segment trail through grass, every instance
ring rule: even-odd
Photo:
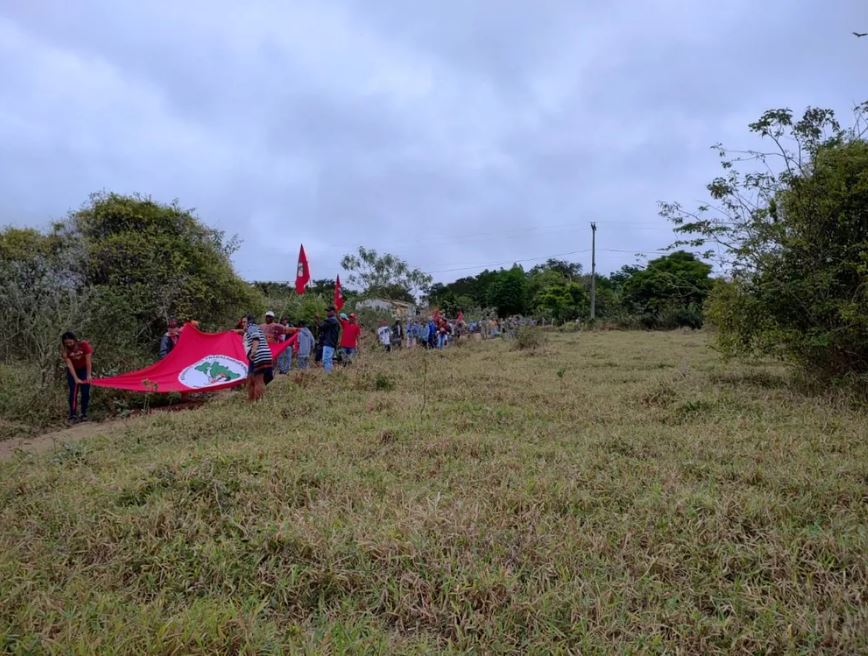
[[[545,349],[520,353],[504,342],[470,343],[442,353],[364,354],[351,370],[279,378],[256,407],[233,393],[198,410],[142,417],[49,454],[18,454],[0,466],[0,652],[76,654],[347,653],[864,653],[868,647],[866,492],[868,473],[865,410],[841,398],[803,396],[789,387],[785,370],[769,364],[720,364],[702,333],[613,332],[551,335]]]

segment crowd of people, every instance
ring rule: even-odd
[[[332,372],[336,364],[346,366],[351,364],[359,352],[362,328],[355,313],[338,313],[334,307],[328,307],[325,318],[315,324],[316,336],[303,320],[293,324],[284,316],[277,320],[274,311],[266,311],[263,323],[259,323],[253,315],[242,317],[233,329],[242,337],[249,364],[247,387],[249,400],[254,401],[262,397],[266,386],[274,379],[275,372],[285,375],[294,369],[305,370],[312,366],[321,366],[326,373]],[[522,325],[536,325],[535,321],[517,316],[504,319],[488,318],[466,323],[461,312],[451,321],[437,310],[430,314],[392,322],[381,320],[374,332],[379,348],[387,352],[398,349],[423,349],[442,350],[463,336],[477,335],[482,339],[510,336]],[[69,422],[87,421],[92,375],[92,348],[88,341],[79,339],[71,331],[62,335],[61,356],[67,371]],[[159,358],[165,358],[176,347],[183,328],[176,320],[170,320],[159,344]],[[289,342],[274,362],[271,346]]]

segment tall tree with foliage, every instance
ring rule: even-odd
[[[346,254],[341,261],[341,266],[348,273],[347,282],[358,289],[366,296],[379,296],[412,302],[419,296],[426,294],[432,282],[432,276],[420,270],[412,268],[403,260],[396,256],[388,253],[381,255],[374,249],[370,249],[360,246],[356,254]]]
[[[82,265],[86,283],[115,293],[117,303],[123,306],[138,323],[142,334],[152,338],[161,331],[168,317],[220,322],[254,308],[258,300],[249,286],[235,274],[229,257],[239,246],[234,239],[226,240],[224,234],[203,224],[191,211],[181,208],[177,203],[163,204],[141,196],[126,196],[111,193],[93,195],[89,203],[55,226],[53,232],[65,241],[82,243],[86,255]]]
[[[499,316],[504,317],[516,314],[524,314],[527,309],[527,278],[521,266],[516,264],[511,269],[499,271],[495,279],[488,289],[488,305],[496,309]]]
[[[221,326],[246,311],[261,309],[261,297],[234,273],[229,258],[235,242],[225,241],[222,234],[203,225],[191,212],[133,195],[99,194],[92,196],[88,204],[51,228],[49,234],[9,229],[0,234],[0,249],[3,255],[0,267],[0,311],[16,330],[7,330],[0,342],[4,350],[50,371],[55,367],[60,333],[71,328],[92,339],[99,350],[99,367],[132,366],[150,358],[169,317],[191,318]]]
[[[711,288],[711,266],[697,259],[693,254],[683,251],[677,251],[670,254],[650,261],[646,268],[635,271],[623,284],[623,299],[635,312],[646,327],[665,328],[679,326],[702,327],[702,306]]]
[[[533,267],[528,273],[528,294],[530,310],[536,315],[559,323],[573,320],[587,315],[589,306],[589,294],[580,282],[582,269],[581,264],[567,262],[562,260],[550,259],[544,263]]]
[[[717,286],[709,303],[711,319],[720,327],[720,345],[726,353],[770,353],[794,361],[816,375],[868,374],[868,151],[866,137],[867,101],[856,108],[853,127],[842,128],[831,109],[808,108],[799,119],[788,109],[770,110],[749,127],[773,146],[769,152],[732,153],[719,146],[724,174],[708,185],[713,202],[691,211],[676,203],[662,204],[662,214],[674,223],[683,243],[702,248],[711,246],[731,272],[731,282]],[[760,169],[744,170],[748,163],[759,165]]]

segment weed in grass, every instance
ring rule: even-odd
[[[383,373],[377,373],[374,379],[374,389],[381,391],[391,391],[395,389],[395,384],[392,378]]]
[[[544,347],[546,340],[546,336],[543,331],[533,327],[527,326],[522,326],[517,329],[513,346],[514,350],[521,350],[533,352]]]

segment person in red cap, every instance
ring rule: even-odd
[[[358,352],[358,348],[361,331],[361,327],[357,321],[357,315],[351,312],[348,317],[342,312],[339,319],[342,327],[340,342],[340,346],[342,353],[342,362],[346,365],[352,362]]]

